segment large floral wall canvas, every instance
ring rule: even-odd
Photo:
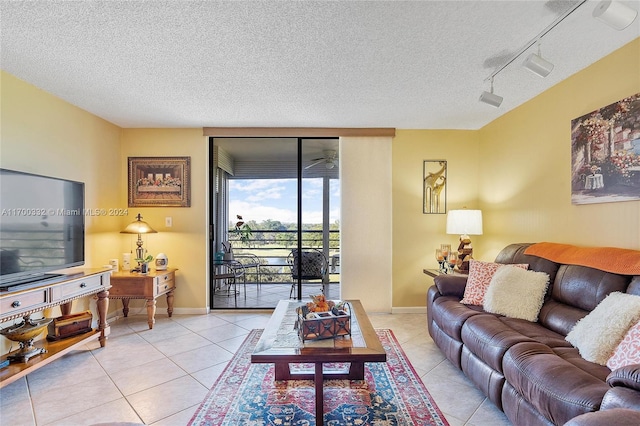
[[[573,120],[571,124],[572,178],[572,204],[584,204],[640,200],[640,93],[638,93]]]

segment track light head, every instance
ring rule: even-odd
[[[543,78],[547,76],[554,68],[554,64],[542,58],[539,51],[538,54],[534,53],[528,55],[523,64],[526,69]]]
[[[491,92],[483,91],[480,96],[479,101],[487,104],[497,108],[500,106],[504,98],[500,96],[493,93],[493,76],[491,79]]]
[[[635,19],[638,13],[638,11],[618,1],[605,0],[598,3],[592,14],[593,17],[598,19],[615,29],[620,31],[628,27]]]
[[[485,91],[483,91],[479,99],[482,102],[492,106],[497,107],[496,108],[500,106],[504,98],[493,93]]]

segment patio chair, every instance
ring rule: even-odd
[[[322,294],[325,294],[325,285],[328,268],[328,262],[322,251],[315,249],[310,249],[302,250],[302,256],[298,256],[298,249],[293,249],[287,258],[287,263],[290,267],[293,281],[290,292],[290,299],[297,284],[298,277],[303,280],[308,281],[315,280],[319,280],[322,287]]]

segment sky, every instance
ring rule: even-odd
[[[258,223],[269,219],[286,223],[295,223],[297,219],[297,198],[296,179],[230,179],[229,184],[229,214],[231,219],[235,220],[236,215],[242,216],[245,221],[254,221]],[[322,224],[322,178],[303,179],[303,210],[302,219],[304,224]],[[329,222],[333,223],[340,218],[340,204],[339,181],[332,178],[330,193],[330,217]]]

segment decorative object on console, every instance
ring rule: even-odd
[[[128,207],[190,207],[190,157],[128,157]]]
[[[296,324],[301,341],[314,340],[318,340],[351,335],[350,316],[351,308],[348,302],[328,300],[327,301],[324,294],[310,296],[313,301],[301,306],[297,308],[298,320]]]
[[[446,196],[447,162],[444,160],[425,160],[423,163],[423,214],[430,214],[446,213]]]
[[[138,267],[133,269],[132,271],[140,272],[143,264],[147,263],[153,259],[152,255],[150,260],[145,260],[151,255],[146,255],[146,251],[143,246],[142,234],[153,233],[157,233],[149,224],[143,221],[141,214],[138,214],[135,221],[128,225],[121,233],[132,234],[137,234],[138,238],[136,244],[137,245],[136,252],[136,260],[138,263]]]
[[[130,271],[131,269],[131,253],[123,253],[122,271]]]
[[[469,262],[472,258],[473,250],[469,235],[482,235],[483,231],[482,216],[481,210],[469,210],[465,208],[460,210],[450,210],[447,215],[447,221],[446,234],[456,234],[460,235],[460,243],[458,249],[458,268],[462,271],[469,271]]]
[[[640,296],[619,292],[612,292],[595,307],[592,311],[579,321],[575,325],[567,335],[566,340],[579,350],[580,355],[587,360],[601,365],[605,365],[631,326],[640,320]]]
[[[92,312],[88,310],[83,312],[69,315],[63,315],[54,319],[48,326],[48,331],[47,340],[52,341],[63,339],[93,331],[91,326],[93,317]]]
[[[52,320],[51,318],[44,318],[36,320],[31,319],[29,315],[25,315],[21,323],[15,324],[4,329],[0,330],[0,334],[12,341],[19,342],[20,350],[14,354],[10,355],[7,359],[11,362],[27,362],[31,357],[48,352],[43,348],[34,347],[33,342],[36,337],[41,334]]]
[[[156,270],[166,270],[168,266],[168,257],[163,253],[159,253],[156,257],[156,258],[155,262]]]

